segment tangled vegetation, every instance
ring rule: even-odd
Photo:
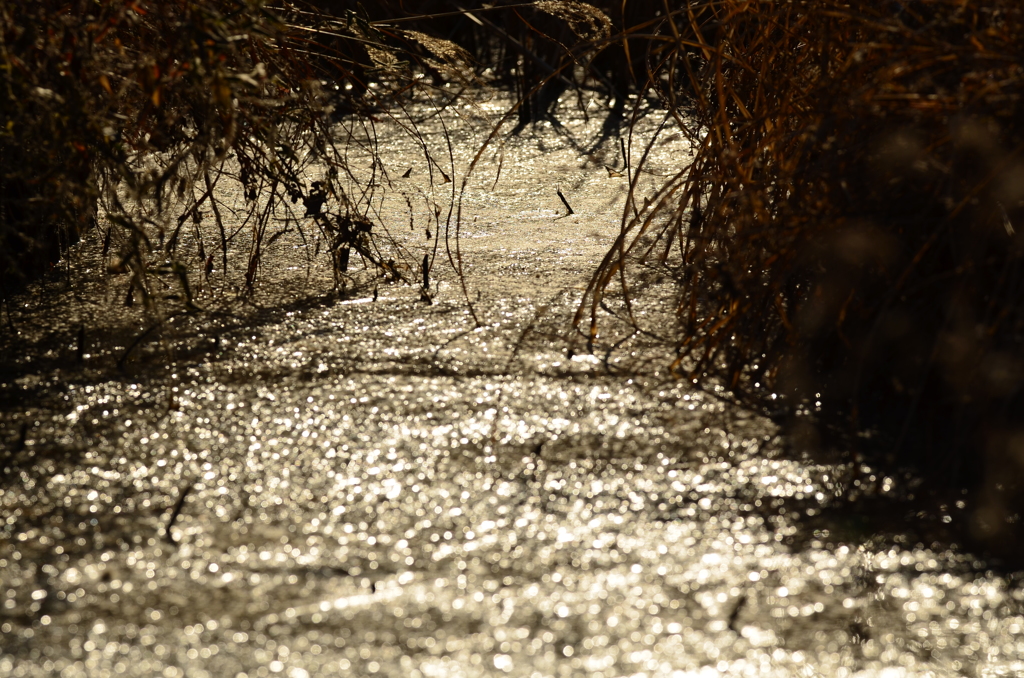
[[[152,273],[179,279],[178,297],[191,301],[192,287],[213,272],[244,271],[244,285],[250,289],[258,277],[266,245],[290,230],[318,243],[316,251],[330,260],[339,286],[344,286],[350,262],[358,258],[378,275],[399,279],[420,260],[390,243],[371,210],[379,175],[358,179],[349,168],[345,147],[354,141],[332,129],[340,119],[354,120],[372,154],[374,116],[386,116],[405,99],[443,92],[446,106],[462,91],[494,82],[523,92],[518,112],[521,126],[543,117],[561,92],[578,85],[579,37],[607,38],[611,25],[601,12],[577,2],[522,3],[472,12],[457,11],[447,2],[423,3],[412,16],[401,3],[374,3],[368,11],[361,3],[291,2],[271,5],[261,0],[189,0],[174,3],[83,0],[76,2],[0,3],[0,54],[3,66],[3,104],[0,123],[0,292],[5,297],[50,268],[87,228],[103,227],[112,270],[132,275],[126,301],[153,302]],[[249,206],[228,223],[220,196],[231,190],[243,193]],[[427,172],[445,184],[449,179],[436,158],[426,157]],[[231,249],[246,249],[244,260],[229,261]],[[457,84],[454,95],[442,87]]]
[[[593,281],[580,321],[596,332],[601,303],[609,294],[629,293],[630,271],[661,264],[676,278],[678,291],[675,372],[696,380],[718,378],[745,397],[785,396],[791,412],[820,405],[819,420],[871,437],[864,450],[897,463],[913,465],[950,486],[976,489],[973,534],[998,550],[1013,551],[1024,499],[1024,342],[1022,255],[1024,251],[1024,57],[1018,37],[1024,26],[1024,9],[1006,0],[879,3],[820,0],[786,3],[723,0],[689,4],[659,18],[647,28],[648,86],[671,107],[689,108],[697,159],[663,187],[652,210],[625,219],[620,240]]]
[[[259,276],[265,246],[290,230],[318,243],[317,252],[329,258],[339,285],[344,285],[350,259],[358,259],[381,275],[400,276],[395,252],[381,245],[387,236],[375,231],[371,211],[373,180],[358,180],[349,169],[345,146],[352,139],[338,139],[331,126],[345,115],[364,121],[407,83],[398,79],[395,54],[416,43],[409,36],[377,29],[367,18],[350,10],[330,19],[313,5],[269,7],[263,0],[213,0],[173,2],[0,2],[0,45],[3,69],[3,103],[0,124],[0,281],[4,298],[51,268],[87,228],[104,228],[104,248],[112,273],[130,274],[125,304],[154,302],[153,274],[179,280],[174,296],[192,304],[192,286],[214,272],[241,271],[250,290]],[[246,208],[226,216],[221,196],[232,190],[245,196]],[[382,84],[370,96],[370,80]],[[245,251],[230,261],[232,249]]]

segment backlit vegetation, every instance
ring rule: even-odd
[[[1018,37],[1024,27],[1024,10],[1015,2],[769,2],[725,1],[691,4],[645,24],[647,87],[682,116],[697,142],[697,160],[664,186],[653,210],[625,220],[621,239],[593,281],[579,322],[597,332],[603,298],[629,292],[630,272],[661,264],[678,282],[675,374],[696,380],[719,379],[740,395],[760,402],[771,392],[782,395],[792,413],[821,404],[818,421],[872,436],[862,448],[883,459],[912,464],[945,483],[976,488],[974,534],[1000,549],[1018,528],[1024,490],[1024,410],[1022,406],[1024,317],[1021,257],[1024,247],[1024,57]]]

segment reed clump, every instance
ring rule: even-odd
[[[902,2],[713,0],[676,9],[624,34],[645,42],[646,89],[659,95],[690,131],[697,159],[662,187],[653,210],[625,217],[621,236],[587,292],[593,336],[602,302],[617,294],[629,295],[632,272],[654,265],[670,272],[678,283],[675,372],[695,380],[719,379],[745,398],[781,394],[792,411],[821,403],[819,419],[872,438],[863,449],[897,464],[911,464],[949,485],[974,488],[973,535],[995,548],[1019,534],[1024,492],[1024,145],[1024,8],[1011,0]]]
[[[125,304],[155,300],[154,275],[177,280],[172,295],[161,283],[159,296],[183,299],[193,308],[193,291],[213,274],[240,274],[231,284],[251,290],[259,275],[268,245],[291,233],[328,261],[340,286],[349,278],[349,261],[385,277],[397,277],[405,253],[390,244],[371,207],[382,181],[377,165],[369,178],[351,170],[349,145],[360,144],[372,156],[374,115],[385,115],[395,98],[417,88],[409,62],[426,60],[449,75],[468,70],[456,45],[376,26],[356,2],[326,9],[310,3],[267,4],[261,0],[212,0],[176,2],[81,0],[71,3],[42,0],[38,2],[0,2],[0,298],[6,298],[52,268],[82,234],[98,226],[112,275],[130,275]],[[342,118],[350,121],[347,134],[334,128]]]
[[[395,114],[409,134],[419,135],[403,107],[418,99],[442,111],[465,93],[493,84],[520,92],[515,111],[521,128],[549,115],[560,97],[571,89],[582,102],[582,88],[592,82],[589,58],[612,31],[606,14],[585,3],[566,0],[467,6],[440,0],[418,3],[413,11],[406,3],[236,0],[119,3],[103,0],[0,2],[0,298],[7,298],[52,267],[86,231],[99,226],[112,274],[131,274],[125,304],[154,301],[153,274],[180,281],[172,295],[161,284],[161,295],[187,300],[214,274],[241,274],[230,286],[252,290],[272,242],[292,233],[330,263],[338,286],[348,284],[350,261],[389,279],[400,279],[421,260],[390,240],[372,205],[391,181],[384,168],[375,164],[369,178],[348,165],[353,142],[374,155],[374,122]],[[448,175],[433,157],[427,157],[427,172],[447,184]],[[244,195],[244,208],[224,198]],[[439,216],[447,211],[435,204],[429,211]],[[336,128],[341,120],[349,122],[347,133]]]

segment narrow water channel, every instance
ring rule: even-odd
[[[601,140],[601,118],[569,119],[561,129],[544,124],[485,152],[463,199],[459,247],[466,288],[450,268],[440,243],[429,305],[411,285],[354,286],[343,298],[323,292],[328,274],[305,264],[309,242],[283,237],[255,301],[235,303],[236,312],[182,318],[140,345],[118,371],[114,365],[146,323],[126,316],[122,289],[99,272],[97,235],[74,258],[73,284],[53,280],[12,306],[3,336],[0,433],[6,448],[0,491],[0,676],[143,676],[186,677],[437,676],[1010,676],[1024,673],[1024,593],[1017,579],[996,574],[951,544],[942,527],[963,507],[921,512],[909,500],[914,484],[850,462],[805,457],[768,419],[666,379],[664,349],[635,337],[598,356],[570,350],[570,321],[591,273],[618,231],[626,190],[618,136]],[[486,133],[487,107],[457,111],[447,133],[426,123],[417,142],[382,122],[377,131],[388,190],[375,209],[414,259],[433,249],[437,231],[428,239],[431,205],[446,207]],[[669,129],[650,155],[650,186],[686,159],[686,141]],[[454,182],[428,181],[419,141],[441,159],[452,140]],[[227,282],[198,300],[212,308],[231,292]],[[567,216],[555,190],[561,190],[576,214]],[[636,311],[658,316],[657,304]]]

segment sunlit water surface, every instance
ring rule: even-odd
[[[688,391],[656,372],[670,361],[654,347],[625,342],[611,355],[567,351],[568,322],[591,272],[617,231],[626,185],[601,165],[622,168],[617,137],[593,148],[600,124],[572,121],[560,132],[544,126],[489,153],[465,196],[461,248],[477,325],[455,276],[438,266],[431,306],[410,285],[381,286],[376,302],[367,291],[341,300],[312,295],[300,254],[286,255],[262,294],[273,302],[241,323],[212,320],[141,350],[122,374],[109,368],[122,346],[92,345],[79,365],[67,359],[76,321],[99,324],[105,307],[60,296],[18,304],[13,313],[19,336],[3,335],[13,366],[3,390],[3,435],[10,450],[24,430],[23,449],[9,455],[0,490],[0,675],[227,677],[382,675],[397,676],[1008,676],[1024,673],[1023,596],[1017,583],[991,573],[932,534],[950,516],[913,514],[904,481],[790,452],[773,424],[707,393]],[[418,257],[434,245],[409,222],[407,196],[424,224],[431,199],[443,205],[452,185],[429,182],[422,170],[397,183],[404,167],[422,167],[414,142],[381,124],[382,153],[394,183],[380,210]],[[483,109],[452,127],[456,183],[479,145]],[[686,144],[673,134],[651,154],[652,169],[668,172],[686,159]],[[865,517],[848,497],[857,484],[870,487]],[[443,158],[444,135],[429,124],[423,138]],[[576,216],[564,217],[556,186],[572,201]]]

